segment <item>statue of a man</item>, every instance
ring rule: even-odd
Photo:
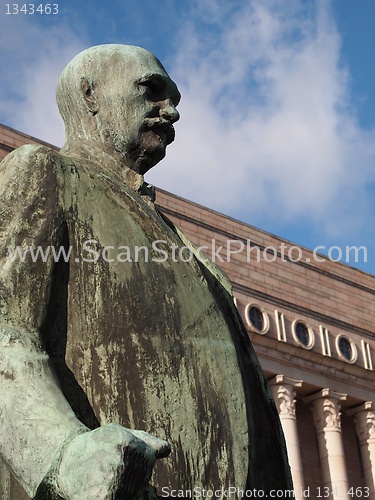
[[[167,145],[174,140],[173,123],[180,117],[176,109],[181,94],[157,58],[142,48],[107,44],[89,49],[76,56],[63,72],[57,88],[58,105],[66,126],[66,143],[59,153],[45,146],[23,146],[6,157],[0,168],[0,295],[0,453],[30,498],[79,500],[172,497],[217,490],[238,498],[248,490],[283,490],[292,489],[283,438],[276,410],[244,327],[232,300],[228,279],[154,206],[153,188],[144,182],[143,175],[164,157]],[[195,257],[189,259],[171,259],[171,250],[188,246]]]

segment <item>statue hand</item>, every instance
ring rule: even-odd
[[[128,429],[116,424],[110,424],[77,436],[67,445],[62,454],[55,478],[55,482],[60,498],[71,500],[108,500],[132,498],[146,488],[151,476],[153,466],[157,458],[166,457],[170,452],[170,445],[166,442],[141,431]]]

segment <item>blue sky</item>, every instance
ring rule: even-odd
[[[124,43],[143,46],[158,56],[180,88],[182,99],[180,106],[181,120],[176,125],[176,142],[169,147],[167,158],[147,175],[146,180],[175,193],[309,248],[354,245],[367,247],[367,262],[349,263],[375,275],[375,63],[375,2],[371,0],[151,0],[113,0],[105,3],[94,0],[61,0],[58,15],[6,15],[5,3],[0,14],[0,61],[2,70],[0,92],[0,122],[59,146],[64,140],[63,126],[55,104],[54,91],[57,80],[66,63],[79,51],[89,46],[104,43]]]

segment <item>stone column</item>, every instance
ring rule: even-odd
[[[312,403],[315,424],[316,428],[323,482],[322,493],[326,499],[336,500],[339,496],[341,500],[353,500],[348,495],[349,487],[341,432],[340,409],[341,407],[339,401],[346,400],[346,395],[326,388],[304,399],[305,403]]]
[[[269,381],[270,386],[280,418],[285,437],[289,461],[294,485],[295,499],[301,499],[301,493],[304,488],[304,484],[299,442],[297,428],[295,407],[296,387],[301,387],[302,381],[289,378],[282,375],[278,375]]]
[[[366,486],[369,488],[369,500],[375,500],[375,402],[366,402],[363,404],[346,412],[349,415],[353,415],[360,447],[365,481]]]

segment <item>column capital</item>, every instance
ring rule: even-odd
[[[372,442],[375,443],[375,402],[369,401],[347,411],[347,414],[354,416],[354,420],[358,437],[361,444],[368,442]]]
[[[315,425],[318,433],[326,431],[341,431],[341,406],[339,402],[345,400],[348,395],[325,388],[303,399],[305,403],[312,403]]]
[[[295,420],[296,416],[295,411],[296,393],[294,389],[296,387],[301,387],[303,381],[301,380],[292,379],[281,374],[282,375],[277,375],[269,381],[269,385],[273,395],[278,412],[281,418],[289,418]]]

